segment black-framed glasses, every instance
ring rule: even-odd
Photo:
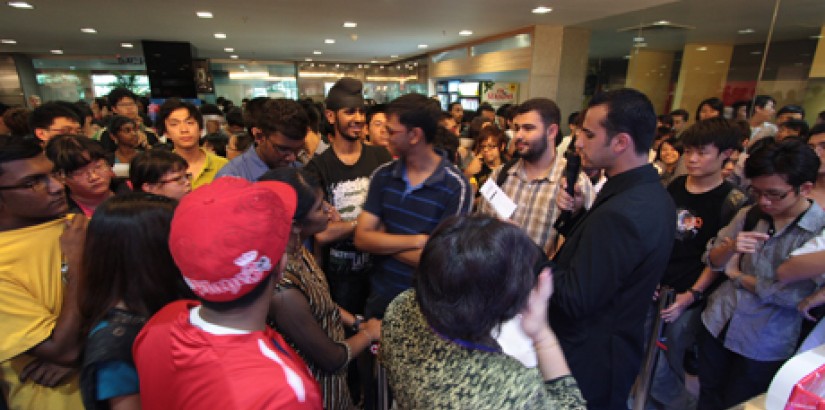
[[[761,197],[766,199],[771,202],[777,202],[782,200],[786,198],[790,193],[795,191],[798,193],[797,188],[794,187],[783,193],[772,191],[766,191],[764,192],[750,185],[747,189],[747,194],[751,197],[755,199]]]
[[[61,134],[65,134],[78,135],[82,134],[82,128],[78,127],[68,126],[67,127],[57,128],[48,128],[47,131],[54,133]]]
[[[23,182],[16,185],[8,186],[0,186],[0,191],[23,189],[30,189],[35,193],[44,192],[48,189],[49,184],[52,179],[58,179],[61,175],[57,172],[51,172],[53,173],[46,174],[34,175],[28,178]]]
[[[80,169],[71,172],[59,174],[65,178],[77,179],[84,178],[87,180],[91,179],[92,175],[93,174],[99,177],[103,177],[112,172],[111,168],[105,160],[101,159],[88,164]]]
[[[159,180],[158,183],[161,184],[173,183],[174,182],[183,185],[190,183],[193,177],[192,173],[184,173],[186,174],[181,174],[175,177],[164,179]]]

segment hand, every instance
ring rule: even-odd
[[[580,185],[576,184],[574,187],[574,194],[572,197],[567,191],[567,182],[566,178],[561,178],[559,182],[560,183],[556,197],[556,205],[563,211],[577,212],[583,208],[584,200]]]
[[[548,307],[550,298],[553,292],[553,283],[551,270],[549,267],[544,269],[538,277],[536,284],[529,294],[527,303],[521,312],[522,316],[521,323],[522,328],[526,335],[531,338],[534,342],[540,337],[543,331],[549,330],[547,318]]]
[[[755,253],[759,246],[770,237],[765,233],[749,231],[745,232],[738,232],[735,243],[735,251],[741,253]]]
[[[425,234],[418,234],[417,237],[417,241],[418,245],[416,249],[423,249],[425,246],[429,238],[429,235]]]
[[[60,238],[61,249],[65,257],[65,262],[72,268],[68,272],[75,272],[81,261],[83,251],[88,223],[88,218],[84,215],[78,214],[71,220],[66,220],[66,227]]]
[[[665,309],[661,311],[661,316],[664,321],[668,323],[671,323],[678,319],[683,312],[694,302],[694,295],[690,292],[684,292],[676,295],[672,304]]]
[[[381,332],[381,327],[382,323],[381,320],[375,318],[371,318],[365,322],[361,324],[361,328],[358,330],[365,333],[369,336],[371,341],[376,341],[380,340]]]
[[[75,370],[75,368],[62,366],[46,361],[35,359],[24,368],[20,374],[19,378],[22,384],[28,380],[46,387],[54,387],[61,383],[69,375]]]
[[[818,320],[810,314],[810,310],[818,306],[820,304],[815,303],[815,298],[811,295],[802,300],[798,305],[797,309],[805,319],[812,321]]]
[[[340,214],[337,209],[326,201],[324,201],[322,205],[327,212],[329,219],[330,222],[337,222],[342,220],[342,218]]]
[[[739,269],[739,265],[741,258],[741,254],[735,254],[730,258],[725,267],[724,273],[730,280],[735,280],[745,274]]]
[[[661,285],[657,285],[656,290],[655,288],[652,300],[654,302],[656,302],[659,298],[660,297]]]

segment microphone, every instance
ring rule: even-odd
[[[567,161],[564,174],[565,179],[567,183],[566,191],[572,198],[574,195],[576,183],[581,170],[581,159],[579,155],[569,151],[564,154]],[[572,217],[572,211],[566,210],[561,212],[553,226],[557,232],[564,234],[570,228],[569,224]]]

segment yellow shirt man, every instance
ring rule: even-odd
[[[0,232],[0,304],[0,382],[0,387],[11,409],[83,409],[77,373],[53,389],[30,382],[20,383],[19,374],[35,357],[24,353],[49,338],[61,312],[64,286],[61,273],[62,255],[59,239],[65,227],[65,219],[56,220],[15,230]]]

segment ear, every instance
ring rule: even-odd
[[[331,124],[335,124],[335,111],[328,109],[325,110],[325,114],[327,121]]]
[[[732,149],[728,149],[726,150],[721,152],[721,154],[720,154],[723,158],[723,160],[726,160],[730,158],[734,150]]]
[[[34,132],[35,136],[41,141],[46,142],[48,141],[47,133],[47,130],[42,128],[35,128]]]
[[[158,188],[158,184],[152,183],[143,183],[141,187],[142,192],[147,192],[153,194],[158,194],[159,189]]]
[[[252,127],[252,131],[254,140],[256,144],[258,144],[262,142],[265,138],[263,131],[260,128],[256,127]]]
[[[632,138],[629,134],[621,132],[623,133],[617,133],[611,140],[610,144],[612,147],[613,152],[619,154],[623,153],[629,149],[634,149]]]
[[[558,133],[559,129],[558,124],[551,124],[547,127],[546,136],[553,144],[558,136]]]
[[[812,190],[814,186],[815,185],[811,182],[805,182],[799,187],[800,196],[808,196]]]
[[[408,130],[408,132],[411,135],[409,141],[410,145],[414,145],[420,142],[426,143],[426,138],[423,131],[420,127],[414,127]]]

